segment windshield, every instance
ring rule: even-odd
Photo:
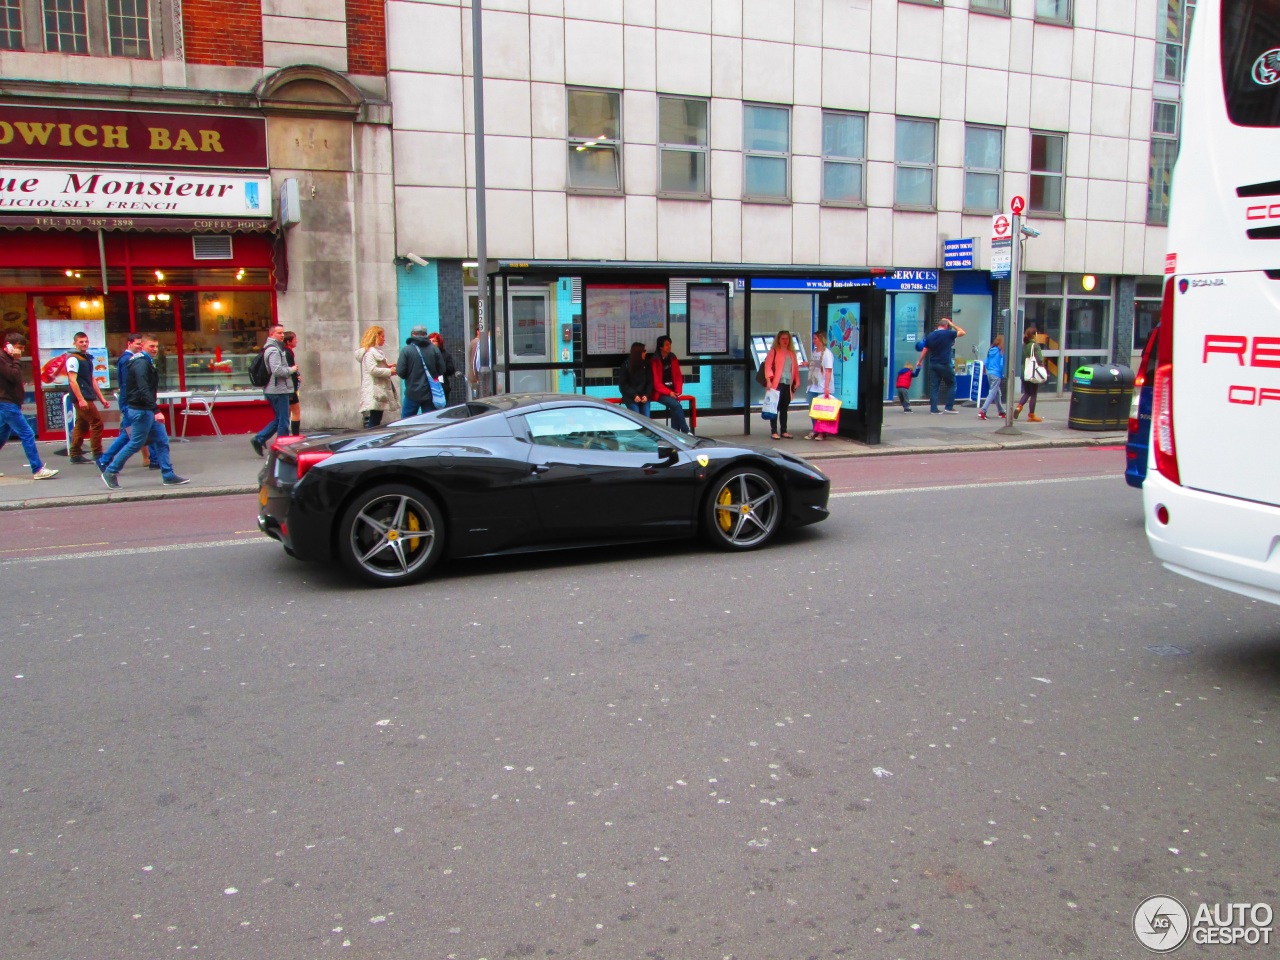
[[[1230,120],[1238,126],[1280,128],[1280,0],[1237,0],[1222,4],[1221,53],[1225,99]]]

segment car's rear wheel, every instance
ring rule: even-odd
[[[389,586],[410,583],[425,577],[444,551],[444,517],[431,498],[415,488],[402,485],[385,485],[368,490],[355,500],[344,513],[337,534],[337,547],[342,563],[351,573],[368,583]]]
[[[713,487],[706,506],[705,533],[712,544],[723,549],[746,550],[762,546],[770,540],[780,525],[782,513],[781,495],[776,483],[769,474],[754,468],[738,468],[729,471],[718,478]]]

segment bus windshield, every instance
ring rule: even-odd
[[[1224,91],[1229,119],[1238,126],[1280,128],[1280,0],[1237,0],[1222,4],[1221,45]]]

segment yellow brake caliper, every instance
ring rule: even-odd
[[[407,520],[407,527],[409,531],[417,531],[422,529],[422,524],[419,516],[416,511],[410,511]],[[418,549],[421,538],[417,537],[409,537],[409,543],[408,548],[410,552],[414,552]]]
[[[726,533],[730,532],[733,526],[732,505],[732,494],[727,487],[718,495],[717,504],[724,509],[717,510],[717,521],[721,529]]]

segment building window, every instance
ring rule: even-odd
[[[964,211],[972,213],[995,213],[1000,210],[1001,182],[1002,178],[1003,132],[998,128],[967,126],[965,133],[965,166]]]
[[[1071,20],[1072,7],[1071,0],[1036,0],[1035,7],[1035,16],[1036,20],[1070,24]]]
[[[1155,101],[1153,105],[1149,168],[1147,222],[1154,225],[1168,225],[1170,186],[1173,167],[1179,148],[1179,105],[1173,102]]]
[[[87,19],[84,0],[44,0],[44,23],[46,52],[77,54],[89,54]]]
[[[151,58],[150,26],[148,4],[149,0],[107,0],[107,16],[109,47],[112,56]]]
[[[1009,0],[970,0],[970,6],[971,10],[976,11],[1005,14],[1009,14]]]
[[[708,125],[709,108],[706,100],[660,96],[658,123],[660,194],[667,195],[706,197],[708,193],[707,181]]]
[[[789,123],[790,117],[789,108],[747,104],[744,108],[744,199],[786,200],[789,196],[789,170],[790,148]]]
[[[1033,213],[1062,215],[1064,209],[1063,204],[1065,161],[1065,135],[1057,134],[1033,133],[1031,137],[1030,188],[1029,209]]]
[[[864,203],[864,174],[866,119],[865,115],[823,111],[823,202],[857,204]]]
[[[1156,49],[1156,80],[1180,83],[1183,77],[1185,47],[1195,9],[1195,0],[1162,0],[1165,9],[1159,25]]]
[[[1139,353],[1143,350],[1152,331],[1159,322],[1162,303],[1163,277],[1137,277],[1135,287],[1135,299],[1132,353]]]
[[[895,206],[932,209],[934,205],[934,192],[936,157],[936,123],[932,121],[898,118],[896,122],[895,139]]]
[[[616,92],[580,89],[569,89],[567,94],[568,134],[568,185],[570,189],[617,193],[621,191],[621,160],[620,147],[621,133],[620,94]]]
[[[0,0],[0,50],[23,50],[21,6],[20,0]]]

